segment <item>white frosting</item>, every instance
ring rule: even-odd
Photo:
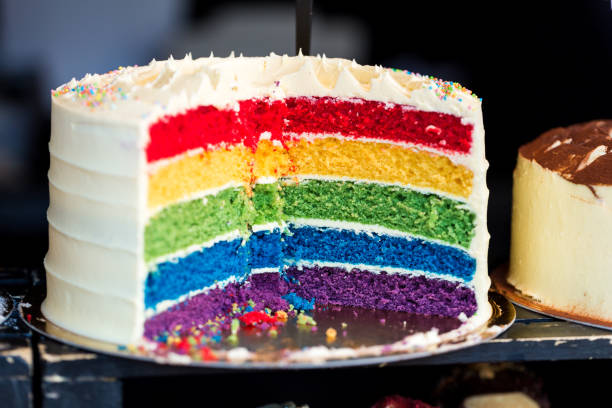
[[[41,309],[45,317],[59,326],[81,335],[114,343],[122,344],[139,339],[142,335],[144,322],[143,297],[134,297],[132,301],[100,291],[96,291],[73,283],[59,276],[47,269],[47,296],[42,305]],[[62,269],[57,273],[63,273]]]
[[[49,229],[49,249],[44,262],[46,270],[54,274],[58,279],[62,279],[83,287],[89,287],[92,282],[96,282],[96,286],[90,289],[129,300],[142,296],[141,281],[143,277],[133,273],[126,273],[126,271],[139,271],[138,265],[141,261],[135,253],[105,247],[94,244],[85,240],[73,238],[57,230],[51,225]],[[116,282],[121,282],[120,286]]]
[[[471,209],[477,213],[475,237],[469,251],[478,261],[475,283],[479,312],[470,320],[476,323],[486,321],[491,313],[486,294],[489,284],[486,258],[488,239],[486,224],[487,189],[485,183],[484,133],[480,100],[458,88],[447,98],[439,97],[449,85],[421,76],[377,67],[361,66],[348,60],[298,56],[294,57],[272,55],[264,58],[210,58],[157,61],[143,67],[132,67],[102,75],[88,75],[80,81],[73,80],[57,90],[52,100],[52,121],[49,148],[51,156],[49,224],[53,241],[46,259],[48,277],[48,297],[43,306],[46,316],[58,325],[87,336],[124,343],[139,341],[142,334],[144,317],[143,291],[145,275],[143,232],[147,217],[147,168],[144,149],[149,140],[148,127],[161,116],[178,113],[199,105],[210,104],[220,107],[238,107],[235,101],[257,97],[281,98],[295,96],[318,96],[355,97],[386,102],[411,105],[420,110],[442,112],[461,116],[464,123],[473,124],[473,146],[469,155],[450,155],[453,160],[469,167],[474,173],[474,190],[468,201]]]
[[[136,177],[122,177],[114,175],[97,172],[72,165],[56,157],[52,156],[50,162],[50,168],[48,174],[49,182],[58,188],[58,189],[71,195],[75,195],[93,201],[128,207],[135,207],[138,200],[138,189]]]
[[[476,123],[480,112],[480,101],[466,91],[456,90],[457,97],[443,100],[439,95],[444,91],[444,84],[424,76],[386,69],[378,66],[361,66],[352,61],[342,59],[300,56],[294,57],[272,55],[265,57],[250,58],[244,57],[217,58],[212,57],[193,60],[190,55],[181,60],[153,61],[146,67],[131,67],[103,75],[88,75],[80,81],[73,80],[65,85],[71,87],[83,85],[113,86],[122,90],[114,94],[118,100],[103,99],[101,105],[92,110],[74,92],[69,92],[55,98],[55,102],[67,108],[86,115],[99,117],[99,111],[103,110],[107,119],[121,123],[139,124],[145,116],[149,123],[154,122],[159,115],[172,114],[203,104],[225,107],[239,100],[265,96],[275,99],[294,96],[313,96],[352,97],[417,106],[419,110],[442,112],[463,117],[471,123]],[[126,99],[120,97],[123,92]]]
[[[612,228],[612,186],[596,186],[598,198],[584,185],[572,183],[554,172],[544,168],[535,161],[529,160],[519,155],[518,162],[514,175],[512,222],[512,238],[508,281],[522,292],[555,309],[569,313],[612,322],[612,280],[609,275],[612,262],[610,255],[610,232]]]

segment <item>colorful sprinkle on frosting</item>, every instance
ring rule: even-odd
[[[103,105],[107,105],[112,109],[116,108],[114,102],[121,100],[126,100],[128,97],[126,91],[115,84],[112,80],[106,83],[99,81],[88,83],[82,79],[74,85],[66,84],[59,88],[52,91],[52,96],[56,98],[65,95],[72,96],[73,100],[79,102],[84,106],[94,109]],[[120,66],[118,69],[110,71],[103,75],[98,78],[108,77],[115,78],[127,68]]]
[[[397,72],[403,72],[421,79],[427,80],[423,83],[423,88],[433,90],[438,98],[442,100],[446,100],[449,98],[456,99],[460,102],[463,101],[462,97],[464,93],[476,99],[482,102],[482,98],[480,98],[470,90],[466,88],[457,82],[447,81],[440,79],[430,75],[424,75],[406,70],[403,70],[395,68],[391,68],[392,71]]]

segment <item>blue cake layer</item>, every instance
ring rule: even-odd
[[[189,292],[211,286],[216,282],[235,277],[239,280],[243,279],[251,269],[274,268],[280,271],[283,265],[294,265],[297,261],[346,263],[356,265],[369,265],[383,268],[390,267],[423,271],[433,274],[453,276],[461,279],[468,283],[472,280],[477,262],[461,249],[416,238],[398,237],[381,234],[331,228],[291,225],[283,233],[278,229],[254,232],[244,246],[242,237],[231,241],[223,241],[179,259],[161,263],[149,275],[146,282],[145,297],[145,308],[153,308],[162,300],[173,300]]]
[[[201,250],[194,252],[183,258],[158,264],[155,270],[149,273],[146,281],[145,294],[145,308],[153,308],[160,302],[166,300],[173,300],[192,291],[211,286],[217,282],[226,280],[231,277],[235,277],[239,279],[246,277],[249,271],[248,253],[247,246],[243,245],[243,239],[239,238],[231,241],[222,241]]]
[[[290,226],[290,234],[284,235],[283,250],[285,262],[300,261],[310,261],[347,263],[425,271],[430,273],[447,275],[459,278],[467,282],[472,280],[476,267],[476,261],[464,251],[455,247],[448,246],[421,239],[398,237],[368,232],[360,232],[349,230],[304,226]]]
[[[263,268],[276,268],[280,270],[282,263],[282,251],[281,232],[279,228],[276,228],[272,230],[264,230],[255,232],[250,236],[248,241],[249,259],[250,266],[252,269]]]

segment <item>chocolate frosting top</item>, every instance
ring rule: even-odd
[[[524,145],[519,149],[519,154],[527,159],[534,160],[543,167],[556,172],[568,181],[589,186],[604,185],[612,185],[612,120],[598,120],[574,125],[565,128],[559,127],[547,131],[531,142]]]

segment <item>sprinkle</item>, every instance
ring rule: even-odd
[[[189,353],[188,352],[191,348],[191,346],[187,338],[184,338],[178,343],[177,348],[180,352],[181,352],[185,354]]]
[[[226,340],[227,340],[228,344],[235,346],[239,344],[237,335],[231,334],[233,335],[228,336]]]
[[[129,96],[120,87],[115,86],[115,81],[121,72],[127,68],[121,66],[116,70],[110,71],[100,77],[104,79],[104,84],[97,82],[88,83],[80,82],[76,85],[72,87],[65,85],[51,92],[52,96],[56,98],[66,95],[73,98],[73,100],[80,100],[82,105],[92,109],[109,104],[112,109],[114,105],[108,102],[116,101],[118,96],[125,101]]]
[[[276,317],[278,321],[285,322],[287,321],[288,317],[288,313],[282,310],[278,310],[275,314],[275,318]]]
[[[302,326],[311,325],[309,326],[314,326],[317,324],[315,320],[310,316],[305,314],[301,311],[297,318],[297,325]]]
[[[211,349],[207,347],[203,347],[200,351],[200,356],[203,361],[214,361],[218,360],[218,359]]]
[[[277,320],[275,318],[270,316],[263,312],[257,311],[251,311],[238,318],[247,326],[254,326],[258,324],[267,323],[273,323]]]
[[[348,325],[346,322],[342,322],[341,325],[341,326],[344,330]]]
[[[238,319],[232,319],[231,326],[231,334],[233,335],[237,334],[238,330],[239,330],[240,322]]]
[[[336,340],[337,332],[335,329],[330,327],[330,328],[327,329],[325,333],[326,334],[327,342],[331,343],[335,341]]]
[[[447,98],[456,99],[459,103],[463,102],[463,96],[466,94],[471,96],[476,99],[483,101],[479,98],[468,89],[456,82],[442,80],[430,75],[428,76],[405,70],[404,73],[415,77],[418,79],[424,79],[423,83],[423,87],[429,90],[433,90],[437,97],[442,100],[447,100]],[[396,72],[401,71],[397,69],[391,69]]]

